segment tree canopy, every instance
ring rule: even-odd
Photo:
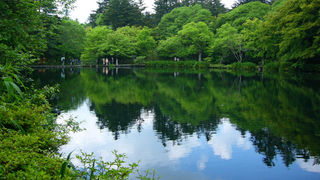
[[[138,5],[132,0],[110,0],[103,13],[99,14],[97,19],[96,22],[98,25],[108,25],[112,27],[114,29],[125,26],[139,25],[143,25],[142,19],[143,17]]]
[[[246,20],[256,18],[261,19],[271,10],[270,5],[265,4],[260,2],[251,2],[240,6],[224,14],[221,14],[212,22],[211,27],[213,31],[222,26],[223,24],[228,23],[239,30],[242,29],[242,25]]]
[[[194,5],[196,6],[185,7],[187,6],[177,8],[172,11],[169,13],[163,16],[158,26],[158,30],[157,31],[162,40],[164,38],[172,35],[176,35],[178,31],[182,29],[182,27],[188,23],[193,22],[203,22],[207,24],[212,21],[212,16],[209,10],[204,9],[199,5]]]
[[[282,61],[288,61],[293,60],[299,64],[299,62],[312,59],[316,60],[320,55],[320,18],[319,14],[320,6],[320,0],[314,0],[310,1],[304,0],[301,1],[297,0],[288,0],[273,13],[270,13],[260,27],[261,41],[266,43],[260,45],[266,54],[267,54],[272,58],[278,59]]]
[[[202,61],[202,53],[203,55],[205,49],[208,45],[211,40],[213,33],[211,32],[206,24],[202,22],[194,23],[196,22],[192,22],[185,25],[184,25],[182,30],[178,32],[178,36],[180,37],[183,44],[188,47],[188,52],[191,54],[198,54],[198,61]]]

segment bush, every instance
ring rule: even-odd
[[[53,89],[44,88],[43,90],[33,90],[27,93],[23,93],[20,98],[10,102],[6,94],[2,94],[0,106],[0,150],[0,178],[11,179],[57,179],[59,176],[59,170],[62,163],[62,159],[58,158],[58,148],[62,145],[67,143],[68,139],[67,133],[71,130],[67,125],[60,125],[55,123],[55,115],[51,113],[51,109],[49,104],[46,99],[48,98],[45,91]]]
[[[136,179],[150,180],[153,179],[160,179],[157,176],[155,171],[151,172],[148,169],[144,174],[139,171],[137,163],[132,163],[128,164],[125,162],[126,158],[126,154],[119,154],[116,150],[112,152],[116,158],[112,161],[108,162],[103,161],[101,156],[99,160],[95,158],[93,153],[88,154],[88,153],[81,152],[81,155],[76,155],[76,158],[80,161],[81,165],[79,167],[75,167],[70,161],[70,154],[68,155],[68,159],[63,163],[65,164],[61,170],[61,177],[68,177],[74,179],[129,179],[129,176],[136,175]]]
[[[241,63],[237,62],[238,63],[234,63],[230,65],[230,68],[236,70],[242,70],[251,71],[255,71],[257,68],[256,64],[255,64],[251,62],[245,62]]]
[[[320,72],[320,65],[316,64],[308,64],[300,61],[294,62],[296,63],[288,62],[280,62],[276,61],[278,62],[272,62],[268,63],[264,66],[264,70],[266,71],[279,72],[277,71],[284,72],[302,71],[307,72]]]
[[[207,62],[191,61],[150,61],[145,63],[145,65],[148,67],[166,67],[183,68],[208,68],[209,64]]]
[[[134,63],[137,64],[143,64],[146,60],[146,56],[139,56],[135,58]]]

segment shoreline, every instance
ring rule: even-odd
[[[34,68],[70,68],[77,67],[75,68],[84,67],[145,67],[145,64],[120,64],[116,65],[29,65],[29,67]]]

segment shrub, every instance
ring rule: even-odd
[[[251,62],[245,62],[241,63],[237,62],[230,65],[230,67],[231,69],[238,70],[255,71],[257,66],[255,66],[257,65]]]
[[[67,135],[71,129],[66,126],[55,124],[55,115],[50,113],[51,109],[46,99],[45,92],[36,90],[33,90],[32,93],[23,93],[21,97],[13,102],[8,102],[8,98],[6,98],[6,94],[2,94],[0,106],[0,150],[0,178],[11,179],[54,179],[58,178],[59,170],[63,159],[58,158],[58,148],[62,145],[67,143],[68,139]]]
[[[146,60],[146,56],[139,56],[135,58],[134,63],[137,64],[143,64]]]
[[[206,68],[210,65],[206,62],[192,61],[150,61],[145,63],[145,65],[148,67],[166,67],[183,68]]]

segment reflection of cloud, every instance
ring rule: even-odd
[[[315,158],[313,158],[309,159],[306,163],[304,160],[305,159],[297,159],[297,161],[296,161],[299,166],[303,169],[309,172],[313,172],[320,173],[320,166],[319,164],[313,165],[314,159]]]
[[[206,167],[206,163],[208,162],[208,158],[205,156],[200,156],[202,157],[198,160],[197,165],[198,169],[201,170],[205,169]]]
[[[85,131],[74,133],[71,134],[71,140],[67,145],[63,146],[61,152],[67,154],[75,149],[74,155],[79,154],[80,149],[88,153],[94,152],[95,156],[98,157],[102,156],[105,161],[110,161],[114,159],[114,157],[111,152],[116,149],[120,153],[124,153],[129,157],[128,161],[133,162],[141,161],[140,167],[144,168],[145,167],[149,168],[154,167],[173,167],[170,169],[174,169],[181,158],[188,156],[192,151],[192,149],[201,145],[200,140],[195,136],[191,136],[181,145],[174,145],[170,143],[164,148],[162,144],[154,134],[153,126],[154,114],[152,111],[141,110],[140,120],[143,120],[142,127],[144,131],[138,132],[137,129],[137,125],[132,127],[130,134],[122,135],[119,139],[115,141],[111,132],[106,129],[100,130],[96,124],[97,118],[95,114],[91,112],[87,104],[83,103],[77,110],[67,112],[58,117],[59,122],[71,116],[76,117],[77,115],[77,121],[83,121],[80,128],[85,128]],[[73,163],[78,163],[74,159]]]
[[[198,147],[201,145],[201,144],[197,138],[193,136],[188,138],[188,142],[187,140],[183,145],[176,146],[170,145],[168,145],[168,151],[169,149],[168,156],[171,161],[172,160],[176,160],[185,157],[191,152],[193,148]]]
[[[217,134],[214,134],[212,138],[208,143],[212,146],[214,154],[221,157],[223,159],[224,159],[228,160],[232,158],[232,146],[234,145],[238,145],[236,146],[245,150],[249,150],[251,148],[251,144],[249,140],[249,133],[246,134],[245,139],[241,136],[240,132],[235,129],[227,118],[223,118],[222,120],[222,124],[219,125],[217,130]]]

